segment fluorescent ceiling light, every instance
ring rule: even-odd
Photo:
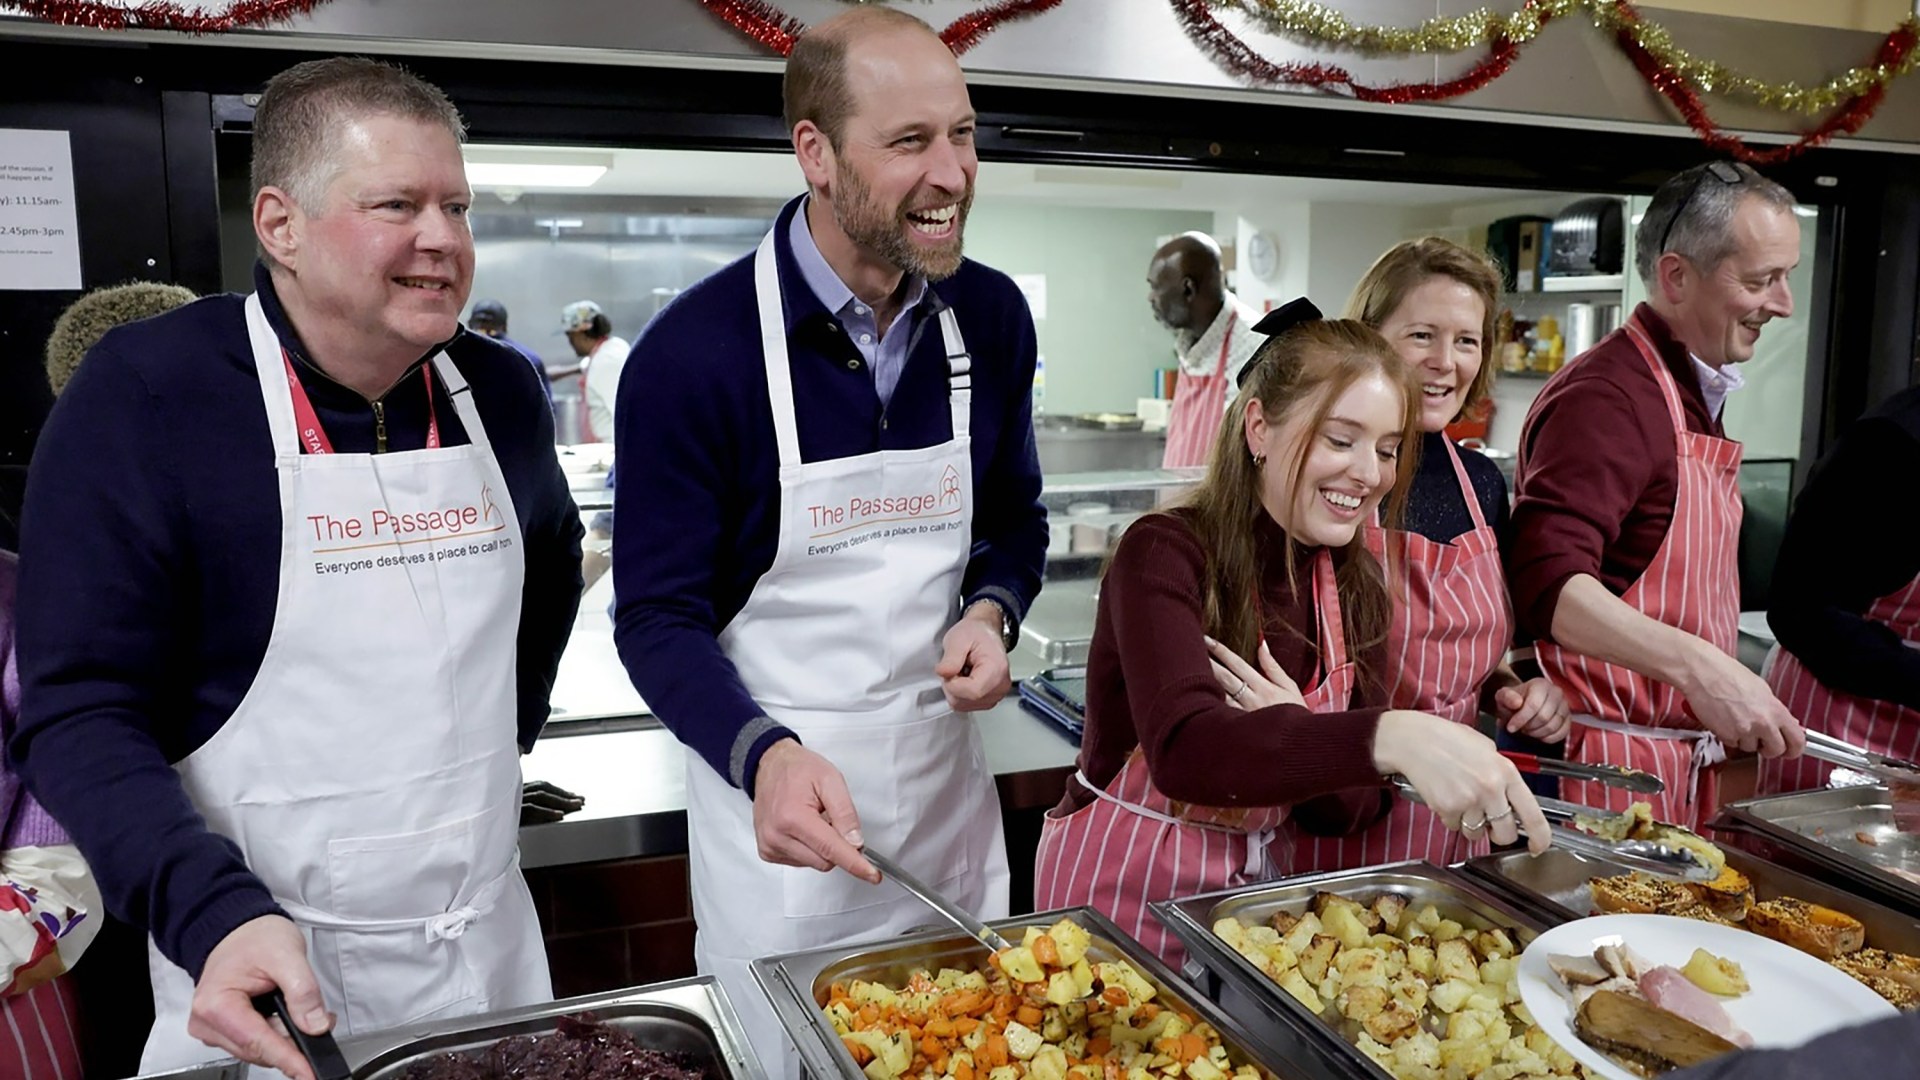
[[[1799,216],[1809,218],[1814,218],[1818,217],[1819,212],[1817,208],[1808,206],[1796,205],[1793,209],[1794,213]]]
[[[559,188],[584,188],[593,186],[609,170],[605,165],[558,164],[548,163],[508,163],[471,161],[466,163],[466,172],[469,184],[475,187]]]
[[[585,222],[581,219],[567,218],[544,218],[534,220],[533,224],[539,227],[554,229],[581,228]]]

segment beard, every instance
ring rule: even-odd
[[[936,283],[954,275],[961,263],[963,254],[963,232],[973,195],[971,182],[956,206],[953,235],[936,247],[915,244],[907,232],[913,228],[904,205],[890,209],[880,204],[864,181],[842,158],[836,170],[836,187],[832,204],[836,222],[850,239],[874,252],[904,272]]]

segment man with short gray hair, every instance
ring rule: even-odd
[[[79,367],[49,419],[32,462],[23,528],[17,647],[25,708],[9,751],[30,788],[76,839],[114,912],[151,932],[156,1021],[141,1067],[154,1072],[230,1054],[309,1080],[305,1059],[253,1011],[252,996],[279,989],[300,1029],[348,1035],[552,998],[542,938],[517,861],[521,751],[530,748],[549,712],[548,693],[578,605],[581,525],[558,462],[538,376],[505,346],[459,326],[475,268],[458,115],[443,93],[396,67],[360,58],[304,62],[269,82],[255,115],[253,228],[260,253],[252,296],[214,296],[106,334]]]
[[[1767,757],[1798,756],[1805,734],[1761,679],[1736,660],[1740,444],[1725,437],[1722,410],[1767,322],[1794,312],[1787,277],[1800,260],[1800,231],[1791,194],[1746,166],[1716,161],[1680,173],[1658,188],[1636,231],[1637,268],[1649,295],[1623,327],[1555,375],[1538,395],[1522,430],[1508,566],[1513,603],[1523,630],[1537,638],[1540,667],[1565,691],[1576,715],[1567,757],[1649,771],[1666,781],[1665,792],[1652,800],[1656,818],[1692,828],[1713,815],[1718,764],[1727,747]],[[1635,795],[1593,784],[1562,782],[1570,800],[1624,811]]]

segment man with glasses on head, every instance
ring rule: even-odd
[[[1539,665],[1566,692],[1576,714],[1566,753],[1572,760],[1618,764],[1654,773],[1667,785],[1652,801],[1655,818],[1691,827],[1711,816],[1716,803],[1716,765],[1730,748],[1767,757],[1798,756],[1805,742],[1801,728],[1760,679],[1736,660],[1740,444],[1725,437],[1722,411],[1767,322],[1793,314],[1788,277],[1800,258],[1800,231],[1790,193],[1743,165],[1715,162],[1678,173],[1658,189],[1636,230],[1636,267],[1649,295],[1625,324],[1548,381],[1527,417],[1521,438],[1508,570],[1521,628],[1536,637]],[[1569,800],[1624,811],[1635,796],[1589,783],[1562,782]]]

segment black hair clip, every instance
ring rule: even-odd
[[[1254,331],[1270,338],[1278,336],[1303,323],[1324,319],[1323,312],[1306,297],[1299,297],[1267,313],[1251,327]],[[1237,377],[1237,386],[1243,386],[1257,364],[1257,353],[1255,361],[1243,365]]]

